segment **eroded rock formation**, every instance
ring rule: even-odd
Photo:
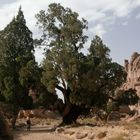
[[[127,79],[126,83],[123,84],[122,88],[125,90],[127,90],[131,88],[136,90],[139,97],[140,97],[140,54],[136,52],[135,51],[131,57],[130,61],[126,60],[125,61],[125,62],[124,66],[125,64],[125,69],[127,73]]]

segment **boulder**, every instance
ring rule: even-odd
[[[131,112],[131,111],[129,107],[130,106],[123,105],[121,106],[119,106],[119,112],[121,113],[125,113],[130,114]]]
[[[106,137],[107,133],[107,131],[103,131],[105,132],[101,132],[97,134],[97,138],[101,139],[105,137]]]
[[[93,133],[89,133],[88,135],[88,139],[91,140],[93,140],[95,136]]]
[[[87,137],[87,135],[89,134],[85,133],[78,132],[76,135],[77,140],[78,139],[82,139],[86,137]]]
[[[61,133],[65,131],[64,128],[60,127],[56,129],[56,133]]]
[[[75,132],[70,130],[67,130],[63,133],[71,135],[75,134]]]
[[[110,113],[107,120],[110,121],[119,121],[121,117],[120,113],[118,111],[114,111]]]

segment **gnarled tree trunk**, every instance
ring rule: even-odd
[[[71,124],[76,123],[76,121],[78,117],[81,113],[80,107],[79,107],[75,105],[70,105],[72,106],[66,105],[64,110],[62,114],[63,120],[63,122],[62,123],[67,125]]]
[[[76,123],[76,121],[78,117],[81,113],[81,108],[79,106],[73,105],[70,101],[69,97],[71,92],[70,88],[66,89],[63,88],[59,86],[57,86],[57,90],[58,89],[63,93],[64,97],[64,104],[62,100],[60,101],[61,100],[57,101],[60,103],[57,104],[57,108],[61,114],[63,119],[62,123],[60,124],[63,125],[68,125],[74,123]]]
[[[19,108],[18,107],[14,107],[13,110],[12,115],[11,124],[13,129],[16,129],[16,121],[18,116],[19,110]]]
[[[65,105],[61,99],[58,99],[57,104],[56,102],[56,107],[59,111],[62,116],[63,120],[61,124],[62,125],[68,125],[74,123],[76,123],[76,121],[78,117],[81,113],[81,108],[79,106],[73,105],[69,103],[65,103]]]

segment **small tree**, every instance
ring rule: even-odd
[[[5,101],[13,106],[13,120],[12,125],[13,123],[13,128],[15,127],[15,123],[19,108],[21,107],[23,102],[22,102],[24,97],[28,98],[28,89],[31,84],[33,77],[32,78],[33,73],[33,71],[29,71],[32,72],[32,75],[31,74],[29,75],[23,76],[23,69],[28,66],[28,70],[32,70],[29,68],[30,66],[32,61],[32,65],[36,65],[35,59],[34,56],[34,49],[32,35],[31,31],[30,31],[26,25],[26,22],[22,11],[20,7],[17,16],[13,18],[13,19],[7,26],[4,30],[0,32],[0,86],[1,94],[5,97]],[[29,79],[25,81],[27,81],[31,80],[31,82],[22,82],[26,80],[24,79]]]

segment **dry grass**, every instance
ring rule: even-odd
[[[82,119],[78,119],[77,122],[81,124],[86,124],[84,125],[89,124],[94,125],[101,124],[105,124],[105,122],[100,120],[97,120],[97,118],[86,118]]]

